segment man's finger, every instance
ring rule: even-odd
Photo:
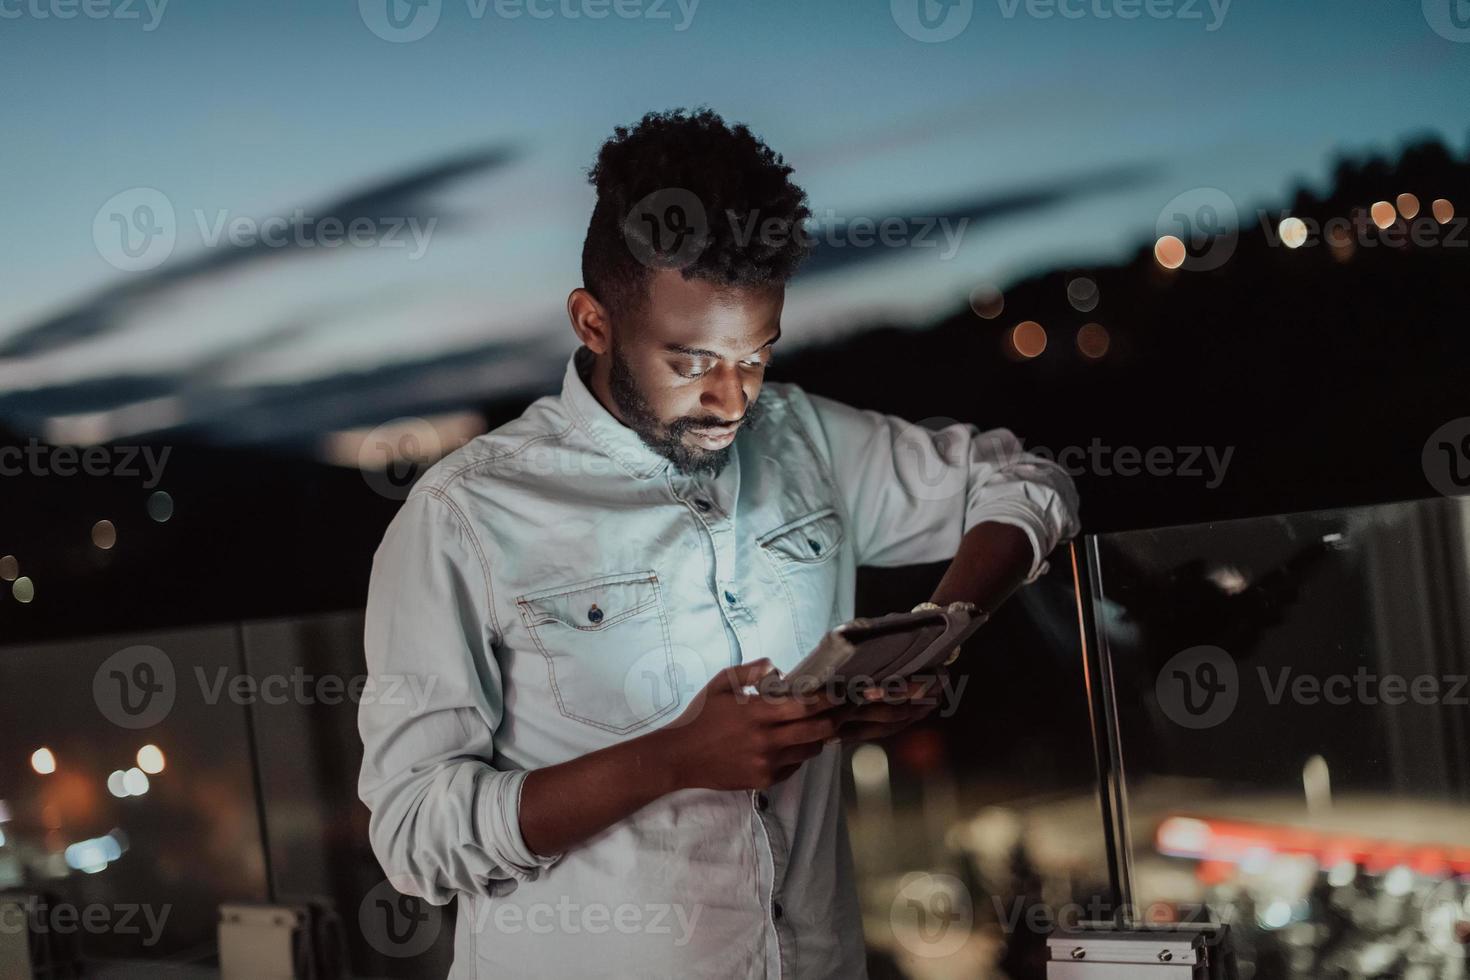
[[[865,689],[862,696],[864,702],[882,702],[890,704],[897,704],[932,697],[939,686],[938,679],[935,675],[927,675],[921,678],[908,681],[901,688],[896,685],[870,687]]]
[[[835,735],[845,717],[835,712],[830,712],[819,715],[786,722],[775,727],[774,731],[783,742],[793,745],[824,742]]]
[[[717,675],[717,682],[713,687],[722,690],[739,690],[755,684],[764,676],[774,668],[769,658],[762,658],[757,660],[725,668]]]
[[[841,695],[826,687],[820,687],[814,690],[795,691],[770,701],[771,709],[769,719],[775,722],[788,722],[816,715],[828,711],[845,703]]]

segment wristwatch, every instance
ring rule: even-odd
[[[962,612],[974,615],[979,609],[976,603],[959,601],[949,603],[947,607],[942,607],[938,604],[931,601],[924,601],[914,606],[910,612],[927,611],[939,611]],[[957,659],[961,651],[961,647],[957,645],[942,665],[947,666]]]

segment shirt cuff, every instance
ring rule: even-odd
[[[509,770],[493,774],[493,792],[485,794],[484,827],[490,832],[486,834],[487,839],[502,842],[504,870],[507,875],[519,881],[535,880],[543,869],[555,864],[562,857],[562,853],[546,856],[538,855],[529,848],[524,839],[519,820],[522,788],[529,770]]]

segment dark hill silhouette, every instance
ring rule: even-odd
[[[922,330],[883,326],[834,344],[783,353],[772,374],[839,399],[918,420],[939,416],[1016,430],[1031,445],[1088,447],[1095,438],[1107,447],[1235,447],[1223,480],[1215,490],[1188,476],[1123,477],[1090,471],[1079,476],[1089,530],[1110,530],[1434,495],[1419,463],[1425,442],[1439,425],[1470,413],[1470,231],[1463,213],[1444,226],[1427,215],[1433,200],[1443,197],[1470,211],[1470,165],[1434,141],[1408,146],[1396,162],[1382,157],[1339,163],[1333,192],[1323,199],[1301,189],[1287,210],[1241,212],[1239,237],[1229,261],[1214,271],[1162,270],[1148,244],[1126,265],[1059,270],[1029,278],[1006,291],[1003,316],[986,321],[965,308]],[[1275,225],[1289,214],[1323,225],[1406,191],[1416,194],[1422,205],[1413,227],[1401,219],[1386,233],[1364,217],[1353,230],[1351,255],[1321,240],[1292,250],[1281,244]],[[1038,358],[1018,363],[1007,342],[1008,330],[1022,320],[1036,320],[1048,330],[1048,347]],[[1087,321],[1103,324],[1112,339],[1106,357],[1089,361],[1073,346],[1077,330]],[[1101,303],[1085,314],[1067,302],[1067,282],[1082,275],[1098,283]]]

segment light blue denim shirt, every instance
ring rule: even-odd
[[[602,407],[580,376],[572,355],[560,395],[539,398],[522,416],[443,458],[416,484],[375,553],[364,633],[369,674],[408,679],[412,697],[363,700],[358,719],[365,750],[358,791],[371,811],[371,844],[391,882],[438,905],[459,896],[453,977],[855,978],[865,976],[863,939],[840,795],[840,747],[831,745],[785,781],[762,793],[687,789],[668,795],[561,855],[539,856],[526,847],[517,818],[525,771],[559,763],[668,724],[719,669],[764,657],[789,670],[829,628],[853,617],[856,567],[934,562],[954,556],[964,531],[985,520],[1021,528],[1035,547],[1034,579],[1054,545],[1077,532],[1075,491],[1060,467],[1024,453],[1011,433],[955,423],[937,431],[805,393],[795,385],[770,382],[759,393],[765,417],[736,436],[732,461],[717,477],[683,475]]]

